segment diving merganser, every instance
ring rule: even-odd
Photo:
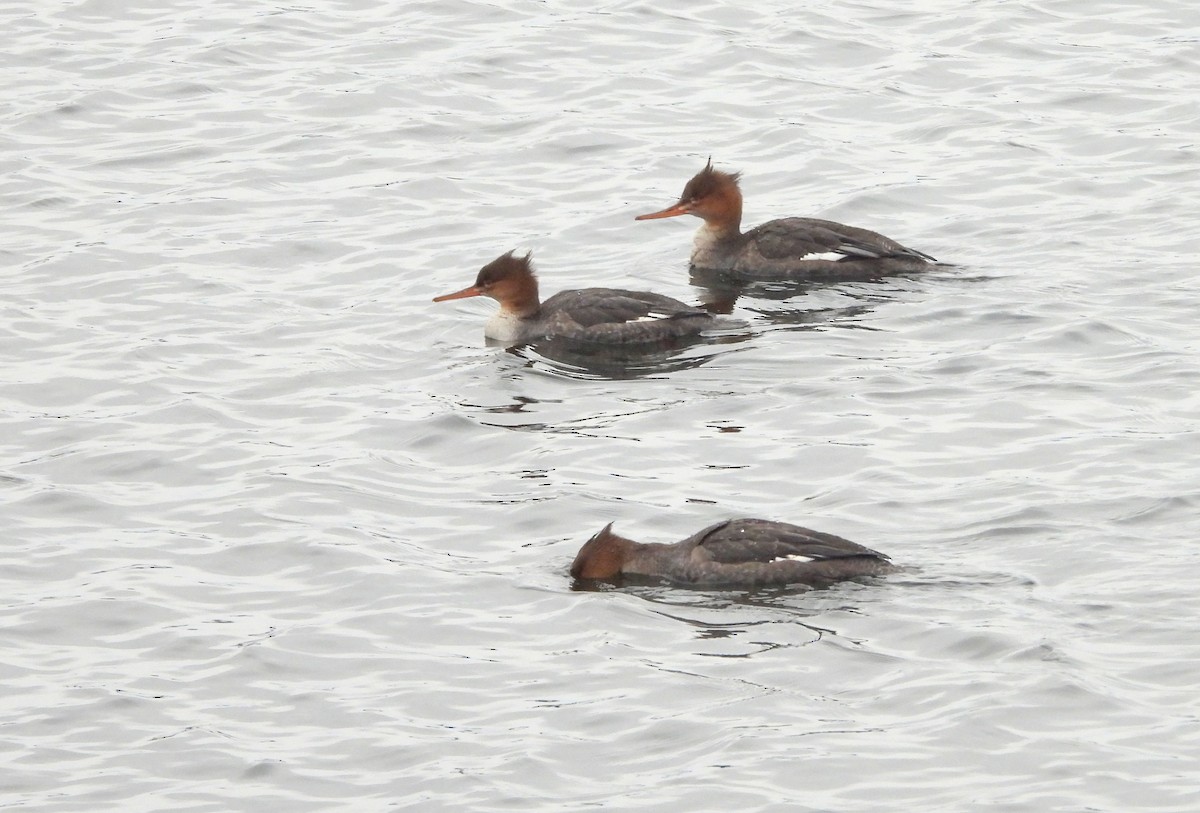
[[[738,184],[740,173],[727,173],[714,169],[710,158],[707,165],[687,183],[678,202],[663,210],[638,216],[637,221],[691,214],[705,221],[696,234],[691,259],[693,267],[729,272],[749,280],[790,280],[861,279],[892,273],[921,270],[936,260],[928,254],[908,248],[875,232],[826,220],[794,217],[772,220],[744,233],[740,230],[743,197]]]
[[[473,285],[456,292],[435,297],[435,302],[485,295],[499,302],[500,309],[485,326],[485,336],[494,340],[515,344],[555,337],[581,342],[612,344],[652,343],[699,335],[702,331],[727,323],[702,309],[659,294],[606,288],[592,288],[562,291],[541,302],[530,254],[520,257],[509,251],[481,268]]]
[[[623,576],[661,578],[683,586],[748,586],[798,584],[821,586],[845,579],[884,574],[895,570],[888,556],[842,538],[783,522],[748,518],[717,523],[675,544],[640,543],[612,533],[612,522],[584,544],[572,564],[569,574],[576,579],[616,581]]]

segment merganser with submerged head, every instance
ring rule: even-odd
[[[740,229],[743,197],[738,184],[740,173],[727,173],[714,169],[710,158],[708,164],[687,183],[678,202],[663,210],[638,216],[636,220],[656,219],[689,214],[702,218],[705,222],[696,235],[691,260],[693,267],[729,272],[749,280],[784,280],[863,279],[891,273],[921,270],[937,260],[925,253],[908,248],[876,232],[819,219],[792,217],[770,221],[744,233]]]
[[[555,337],[581,342],[608,344],[648,344],[699,335],[704,330],[728,323],[701,309],[660,294],[605,288],[595,288],[561,291],[541,303],[529,253],[522,257],[508,252],[482,267],[473,285],[462,290],[433,298],[437,302],[484,295],[499,302],[500,309],[485,326],[485,336],[493,340],[515,344]]]
[[[841,580],[888,573],[896,570],[886,555],[844,539],[783,522],[746,518],[721,522],[675,544],[641,543],[613,534],[611,523],[589,540],[578,553],[569,572],[575,579],[616,581],[623,577],[660,578],[682,586],[756,586],[789,584],[823,586]]]

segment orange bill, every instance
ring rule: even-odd
[[[470,286],[459,291],[452,293],[441,295],[436,297],[431,301],[438,302],[473,297],[482,295],[483,291],[476,286]]]
[[[689,214],[689,209],[687,204],[681,201],[663,210],[657,212],[640,215],[635,217],[635,220],[643,220],[656,219],[676,216],[680,215]]]

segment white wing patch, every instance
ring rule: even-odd
[[[815,252],[803,255],[800,259],[804,261],[818,261],[822,260],[833,261],[837,261],[843,259],[849,252],[829,251],[831,252]]]
[[[640,322],[654,321],[671,317],[671,314],[651,311],[645,315],[631,321]]]
[[[816,557],[811,557],[797,554],[774,558],[773,562],[787,561],[804,562],[809,562],[816,561]]]

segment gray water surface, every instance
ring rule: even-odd
[[[628,810],[1195,812],[1200,798],[1199,525],[1200,12],[1193,2],[778,3],[346,2],[340,4],[35,2],[5,4],[0,158],[3,376],[0,380],[0,591],[0,806],[27,811]],[[690,301],[707,296],[686,270],[694,219],[634,223],[633,215],[667,205],[707,159],[744,173],[747,225],[784,215],[820,216],[875,229],[956,266],[879,282],[746,291],[729,305],[755,335],[626,366],[576,366],[528,349],[510,353],[483,342],[487,300],[432,304],[430,297],[469,284],[480,265],[510,248],[534,249],[544,292],[593,285],[650,289]],[[673,541],[728,516],[794,521],[878,548],[905,567],[897,576],[818,591],[575,590],[565,570],[582,541],[607,523],[642,541]]]

